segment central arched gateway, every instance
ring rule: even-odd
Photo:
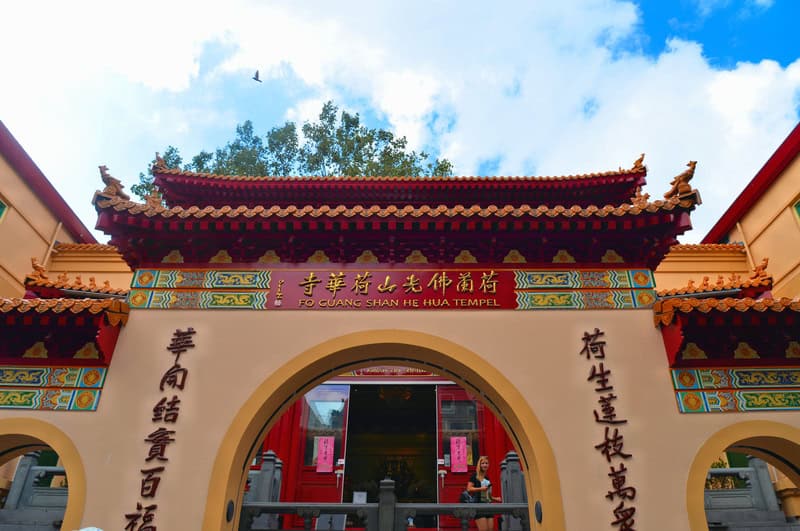
[[[399,365],[437,373],[478,398],[505,426],[524,465],[530,507],[542,506],[542,522],[534,529],[590,529],[605,520],[604,528],[664,525],[680,530],[686,521],[675,510],[679,494],[664,490],[659,479],[675,472],[674,463],[652,457],[651,449],[666,440],[679,422],[659,331],[653,327],[651,306],[656,299],[653,271],[677,236],[689,228],[689,214],[700,199],[689,184],[695,165],[678,176],[662,200],[650,202],[642,190],[647,172],[640,157],[630,169],[558,178],[496,178],[314,177],[293,179],[195,174],[157,164],[152,173],[168,207],[153,198],[144,205],[133,203],[111,186],[95,195],[99,229],[105,231],[135,271],[128,298],[132,317],[120,344],[115,373],[127,376],[108,396],[116,418],[135,419],[138,437],[174,431],[151,412],[162,400],[181,401],[181,415],[156,499],[143,466],[127,468],[125,482],[140,489],[111,509],[88,507],[92,511],[126,515],[150,494],[159,504],[157,520],[165,526],[199,526],[209,530],[234,530],[250,461],[264,435],[291,403],[330,378],[361,367]],[[182,341],[190,326],[197,346],[190,353],[165,365],[163,341]],[[132,438],[115,442],[127,455],[148,455],[153,449]],[[177,371],[192,371],[190,382],[175,392],[162,386]],[[184,505],[206,499],[204,514],[185,515]],[[161,384],[143,392],[139,381]]]
[[[553,451],[545,433],[531,407],[509,381],[485,359],[457,344],[436,336],[407,330],[373,330],[350,334],[327,341],[299,355],[279,369],[259,386],[236,415],[224,438],[213,467],[204,521],[204,529],[235,529],[248,467],[257,443],[284,410],[303,393],[329,378],[350,369],[379,364],[400,364],[429,370],[445,375],[480,398],[505,425],[527,470],[527,487],[532,508],[536,501],[541,503],[543,517],[540,529],[565,529],[560,485]],[[228,509],[232,502],[234,511]]]

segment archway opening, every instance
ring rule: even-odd
[[[2,509],[0,509],[0,524],[3,528],[24,530],[53,529],[77,529],[80,525],[85,497],[85,477],[82,464],[74,444],[60,430],[49,424],[34,419],[16,418],[0,420],[0,477],[3,489]]]
[[[419,333],[390,330],[352,334],[318,346],[298,356],[270,376],[257,390],[238,413],[225,438],[213,470],[206,516],[206,525],[210,528],[234,529],[237,525],[251,465],[262,450],[265,437],[281,418],[299,399],[330,380],[350,371],[388,366],[416,369],[440,376],[470,395],[492,414],[503,428],[525,471],[524,483],[531,506],[537,505],[537,511],[531,511],[528,518],[542,529],[560,529],[564,527],[563,508],[553,452],[541,426],[523,397],[488,361],[459,346],[437,337]],[[214,522],[218,517],[222,520],[219,525]],[[226,492],[218,492],[223,484]]]
[[[378,503],[381,480],[392,479],[397,503],[459,503],[461,494],[476,471],[479,456],[488,456],[491,466],[487,476],[492,483],[491,495],[510,503],[526,503],[525,477],[512,441],[503,424],[481,400],[450,380],[428,370],[400,365],[372,365],[346,371],[315,387],[294,402],[268,431],[252,462],[245,498],[248,502]],[[449,516],[417,515],[407,522],[420,529],[461,529],[461,522]],[[335,518],[334,528],[364,528],[366,519],[355,513]],[[300,517],[283,518],[278,527],[283,529],[302,528],[303,522]],[[277,524],[265,516],[261,522]],[[498,515],[496,522],[497,529],[503,518]],[[275,462],[280,471],[274,474]]]
[[[735,425],[720,431],[705,444],[691,468],[687,502],[692,529],[726,529],[732,531],[750,529],[754,527],[788,531],[800,528],[800,465],[800,431],[787,425],[765,421],[754,421]],[[705,463],[703,478],[698,477],[701,456]],[[713,458],[709,458],[717,447],[719,451]],[[698,518],[700,509],[703,515],[702,521]],[[702,492],[696,482],[701,482]]]

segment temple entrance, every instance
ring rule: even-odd
[[[342,372],[307,392],[289,408],[267,434],[251,467],[247,497],[253,501],[315,502],[320,503],[379,503],[381,480],[392,479],[395,502],[417,504],[456,503],[480,455],[487,455],[497,466],[491,473],[497,482],[496,495],[502,495],[500,462],[514,446],[500,422],[476,397],[446,378],[432,372],[405,366],[373,366]],[[417,514],[407,522],[417,528],[440,529],[460,529],[461,522],[449,515]],[[334,521],[333,528],[366,528],[364,515],[351,513]],[[280,483],[264,490],[265,482],[270,483],[272,462],[280,463]],[[284,528],[303,528],[302,518],[288,515],[283,521]]]
[[[352,485],[348,491],[351,501],[345,500],[344,481],[352,450],[348,450],[348,421],[351,417],[349,389],[366,384],[358,378],[369,378],[369,385],[432,386],[437,447],[435,484],[438,489],[438,504],[457,503],[479,455],[488,454],[494,466],[490,472],[502,497],[501,462],[509,449],[518,449],[519,493],[526,489],[529,501],[537,506],[537,513],[530,512],[530,520],[548,529],[564,529],[559,483],[552,450],[535,416],[513,387],[492,365],[469,351],[434,336],[413,332],[391,330],[352,334],[335,338],[335,345],[320,344],[273,373],[242,406],[225,437],[236,444],[221,447],[210,483],[225,486],[225,490],[210,491],[206,515],[211,527],[219,516],[223,527],[250,526],[260,516],[269,516],[258,505],[262,499],[289,504],[321,503],[352,504]],[[287,511],[279,513],[284,528],[294,527],[302,509],[294,510],[287,504]],[[215,515],[214,497],[222,492],[227,495],[224,514]],[[389,367],[395,382],[385,381],[382,367]],[[270,476],[269,467],[279,459],[281,468]],[[458,407],[462,400],[473,400],[475,407]],[[316,526],[314,514],[301,524]],[[280,475],[281,489],[272,488]],[[542,508],[549,518],[543,525]],[[451,514],[431,510],[432,515]]]
[[[395,481],[395,491],[400,502],[433,503],[437,501],[436,477],[436,404],[435,387],[431,385],[355,385],[351,387],[350,406],[344,487],[344,500],[352,501],[354,492],[365,492],[368,502],[377,502],[379,481],[388,477]]]

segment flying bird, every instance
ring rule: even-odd
[[[259,77],[259,72],[260,71],[256,70],[254,75],[252,79],[258,82],[262,82],[262,81]]]

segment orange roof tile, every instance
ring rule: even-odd
[[[678,244],[670,247],[670,252],[697,252],[720,251],[732,251],[744,253],[746,252],[743,244],[739,243],[729,243],[727,244]]]
[[[105,313],[111,325],[126,324],[128,318],[129,308],[126,302],[115,299],[32,299],[10,298],[0,298],[0,313],[26,313],[30,312],[41,313],[49,312],[56,313],[68,313],[76,314],[87,312],[94,315]]]
[[[580,180],[600,177],[646,173],[646,167],[642,164],[635,164],[633,168],[591,173],[560,176],[433,176],[429,177],[411,176],[263,176],[241,175],[226,175],[185,171],[178,169],[171,169],[154,167],[153,172],[158,174],[232,181],[269,181],[318,182],[428,182],[481,182],[504,181],[553,181]]]
[[[94,285],[94,277],[89,278],[89,285],[84,284],[77,278],[71,281],[63,276],[60,276],[55,280],[37,277],[30,275],[25,280],[26,287],[30,286],[51,288],[92,293],[114,295],[127,295],[130,289],[111,287],[109,281],[105,281],[103,286]]]
[[[505,204],[513,201],[532,204],[577,204],[588,206],[592,196],[606,197],[602,202],[618,204],[626,201],[645,185],[646,169],[640,157],[630,169],[577,175],[536,177],[530,176],[328,176],[284,176],[228,175],[192,172],[165,168],[162,163],[153,169],[154,185],[164,195],[156,200],[172,206],[212,205],[218,209],[227,204],[252,207],[278,205],[283,207],[310,204],[316,207],[343,204],[348,207],[376,204],[385,207],[394,204],[400,206],[411,204],[415,206],[445,204],[452,206],[459,204]],[[116,188],[107,186],[103,193],[107,198],[118,194]]]
[[[743,279],[735,274],[726,281],[720,274],[715,284],[710,284],[708,276],[703,277],[703,282],[697,286],[690,280],[688,285],[680,288],[667,289],[656,291],[659,297],[668,297],[680,295],[695,294],[705,294],[712,295],[716,292],[732,290],[739,290],[754,287],[764,287],[768,289],[772,286],[773,280],[772,276],[768,275],[763,277]]]
[[[210,218],[215,219],[223,217],[234,218],[241,216],[247,218],[258,217],[265,218],[276,217],[281,218],[290,217],[299,218],[308,216],[313,218],[324,217],[332,218],[342,216],[347,218],[358,217],[362,218],[377,217],[451,217],[544,217],[599,217],[635,215],[645,212],[671,211],[677,208],[691,208],[698,203],[699,197],[695,194],[648,202],[627,203],[617,206],[612,205],[583,207],[579,206],[565,207],[560,205],[555,207],[522,205],[517,207],[510,205],[501,206],[491,205],[483,207],[476,205],[471,206],[457,205],[453,207],[424,205],[420,207],[391,205],[386,207],[372,206],[358,206],[352,207],[323,205],[319,207],[306,206],[270,207],[258,206],[253,208],[225,206],[220,208],[192,206],[188,208],[155,206],[133,202],[116,197],[109,197],[100,192],[96,192],[93,202],[100,209],[110,208],[118,212],[127,212],[133,215],[141,214],[147,217],[159,216],[163,218]]]
[[[92,244],[70,243],[57,243],[54,248],[58,251],[75,251],[98,252],[103,252],[118,253],[118,249],[115,246],[106,244]]]
[[[690,294],[705,294],[712,295],[716,292],[732,290],[741,290],[749,288],[771,288],[773,281],[772,275],[766,272],[766,268],[768,264],[768,258],[764,258],[761,264],[755,267],[751,276],[745,279],[733,272],[726,283],[722,275],[719,275],[715,284],[710,284],[708,276],[704,276],[701,285],[695,285],[694,280],[689,280],[688,285],[684,287],[665,290],[659,290],[656,294],[660,297],[666,297]]]
[[[677,312],[688,313],[698,311],[704,313],[713,311],[726,312],[733,310],[740,312],[756,311],[761,312],[771,311],[775,312],[792,311],[800,313],[800,301],[787,298],[775,299],[759,299],[745,298],[741,299],[731,298],[720,299],[708,298],[671,298],[657,301],[653,306],[654,312],[654,322],[656,326],[665,326],[671,324]]]
[[[80,291],[88,293],[92,293],[114,295],[125,295],[130,291],[127,289],[119,289],[111,287],[110,283],[107,279],[102,286],[97,286],[94,277],[89,277],[89,284],[84,284],[80,275],[76,275],[75,279],[71,281],[66,272],[59,274],[55,280],[50,279],[47,274],[45,269],[34,256],[31,260],[33,271],[26,276],[25,281],[25,287],[40,287],[64,290]],[[108,246],[101,247],[110,247],[117,253],[116,247]],[[91,245],[100,245],[98,244],[88,244]]]

